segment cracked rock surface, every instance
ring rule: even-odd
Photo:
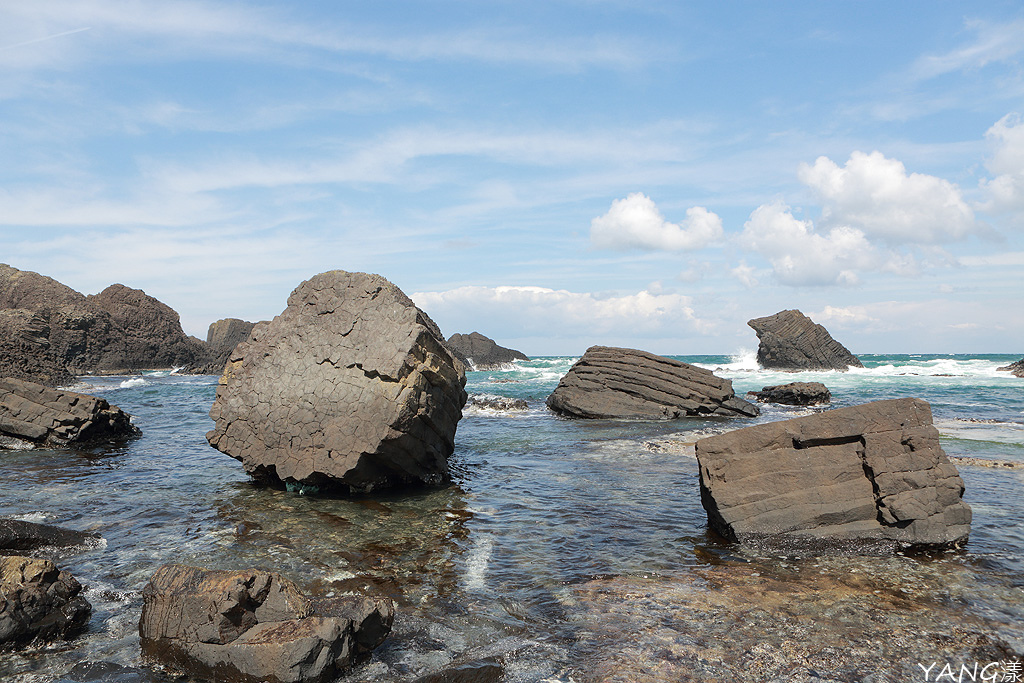
[[[702,502],[713,530],[732,540],[758,536],[806,537],[828,539],[887,541],[910,547],[946,547],[964,544],[970,531],[971,509],[962,499],[964,487],[961,477],[940,446],[928,402],[907,397],[833,410],[820,414],[745,428],[696,442]]]
[[[454,449],[454,437],[466,400],[464,367],[447,349],[437,325],[392,283],[378,275],[332,271],[313,277],[295,289],[284,312],[270,321],[257,324],[247,340],[237,346],[228,361],[210,414],[216,425],[206,436],[211,445],[241,461],[254,478],[352,492],[366,492],[395,486],[441,484],[448,480],[447,460]]]
[[[731,381],[715,376],[711,371],[682,362],[635,349],[595,346],[590,348],[562,379],[547,400],[547,405],[558,413],[572,417],[643,419],[649,420],[674,419],[689,416],[756,416],[760,412],[756,406],[735,396]]]

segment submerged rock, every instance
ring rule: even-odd
[[[760,412],[756,406],[735,396],[731,381],[715,376],[711,371],[682,362],[635,349],[594,346],[589,349],[561,380],[546,402],[550,408],[563,415],[586,418],[671,419],[689,416],[756,416]]]
[[[99,442],[136,436],[141,432],[131,422],[131,416],[100,398],[69,391],[53,389],[35,383],[4,377],[0,382],[0,448],[15,449],[47,448],[88,445]]]
[[[760,392],[749,392],[758,402],[800,406],[807,406],[831,403],[831,393],[824,384],[817,382],[794,382],[782,385],[765,386]]]
[[[963,500],[963,480],[940,446],[928,402],[907,398],[874,402],[795,419],[753,426],[700,440],[696,446],[700,477],[701,496],[711,528],[731,540],[770,536],[894,542],[902,546],[955,547],[966,542],[970,529],[971,509]]]
[[[257,570],[215,571],[180,565],[161,566],[143,590],[144,603],[139,629],[144,654],[187,674],[218,681],[266,681],[270,683],[320,683],[332,680],[366,658],[389,634],[394,617],[394,604],[389,600],[349,596],[325,600],[312,600],[302,594],[294,583],[279,574]]]
[[[249,339],[234,350],[223,376],[210,414],[217,424],[207,435],[210,444],[240,461],[254,478],[297,485],[363,492],[394,486],[439,484],[448,481],[447,460],[454,448],[454,436],[466,399],[464,367],[446,350],[438,326],[394,285],[379,275],[330,271],[304,282],[291,294],[286,310],[272,321],[256,325]]]
[[[473,332],[467,335],[453,334],[447,341],[448,345],[467,360],[467,366],[475,370],[484,370],[497,369],[516,360],[530,361],[527,356],[516,350],[507,348],[497,345],[495,341],[477,332]]]
[[[764,368],[795,371],[806,370],[846,370],[850,367],[864,367],[859,359],[832,337],[823,326],[816,324],[798,310],[784,310],[770,316],[749,320],[748,325],[754,329],[760,341],[757,356],[758,363]]]
[[[998,371],[1006,371],[1010,372],[1015,376],[1024,378],[1024,358],[1009,365],[997,368]]]
[[[81,594],[83,588],[70,572],[58,569],[50,560],[17,556],[0,556],[0,646],[19,646],[35,641],[49,641],[74,637],[87,626],[92,607]]]
[[[487,394],[473,394],[469,395],[466,407],[473,407],[478,409],[498,412],[519,411],[528,410],[529,406],[527,402],[523,399]]]
[[[8,518],[0,518],[0,554],[32,552],[40,548],[55,547],[66,547],[95,544],[100,538],[99,534],[68,529],[53,525],[36,523]]]

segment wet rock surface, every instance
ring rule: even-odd
[[[517,411],[526,411],[529,407],[527,401],[523,399],[487,394],[472,394],[468,397],[466,408],[475,408],[479,410],[500,412]]]
[[[131,416],[100,398],[65,390],[52,389],[39,384],[11,378],[0,379],[0,449],[23,449],[80,446],[137,436],[140,432],[131,422]]]
[[[759,412],[758,407],[735,396],[731,381],[717,377],[710,371],[679,361],[634,349],[595,346],[590,348],[562,379],[547,400],[547,406],[559,413],[570,417],[642,419],[648,420],[673,419],[689,416],[756,416]]]
[[[800,406],[807,406],[827,404],[831,402],[831,393],[824,384],[816,382],[795,382],[782,385],[765,386],[760,392],[749,392],[758,402]]]
[[[493,340],[477,332],[473,332],[469,334],[453,334],[447,341],[448,345],[464,358],[467,362],[467,366],[474,370],[485,370],[499,368],[516,360],[530,361],[530,359],[524,354],[516,350],[500,346]]]
[[[963,480],[940,446],[928,403],[908,398],[875,402],[742,429],[697,441],[696,450],[700,472],[701,497],[711,527],[729,540],[759,536],[785,536],[844,539],[873,539],[908,546],[958,546],[965,542],[970,531],[971,509],[963,500]]]
[[[1015,376],[1024,378],[1024,359],[1021,360],[1002,367],[997,368],[997,370],[1011,372]]]
[[[99,534],[68,529],[58,526],[0,517],[0,554],[18,554],[36,551],[41,548],[59,548],[77,546],[95,545],[101,539]]]
[[[0,647],[15,647],[38,641],[48,641],[72,638],[86,628],[92,607],[82,595],[82,587],[70,572],[58,569],[50,560],[13,555],[0,555]]]
[[[247,472],[258,479],[335,489],[344,492],[363,492],[398,486],[439,484],[448,481],[447,459],[454,450],[454,436],[466,399],[464,367],[446,350],[438,327],[394,285],[378,275],[332,271],[303,282],[291,295],[287,309],[272,321],[256,325],[248,341],[237,347],[225,369],[210,415],[217,425],[206,435],[211,445],[241,461]]]
[[[749,320],[748,325],[754,329],[759,339],[757,361],[763,368],[795,371],[806,370],[846,370],[850,367],[863,367],[861,361],[831,336],[823,326],[816,324],[798,310],[784,310],[773,315]]]
[[[368,656],[387,636],[394,618],[394,604],[389,600],[347,596],[340,598],[312,600],[302,594],[294,583],[276,573],[255,570],[217,571],[179,565],[165,565],[156,572],[143,591],[144,603],[139,629],[144,654],[151,658],[192,675],[211,680],[280,683],[321,683],[337,677]]]

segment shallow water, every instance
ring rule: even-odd
[[[757,420],[687,420],[659,423],[566,420],[549,413],[542,403],[574,359],[558,358],[521,363],[509,370],[469,373],[469,392],[526,399],[528,411],[468,410],[458,429],[452,486],[420,493],[347,500],[253,487],[237,462],[205,444],[216,378],[169,375],[89,379],[86,388],[133,414],[144,436],[117,448],[86,453],[47,451],[1,454],[0,513],[102,533],[98,547],[66,552],[57,559],[87,585],[94,612],[88,634],[68,645],[0,655],[0,680],[33,681],[76,680],[163,681],[139,658],[137,630],[142,588],[160,563],[181,562],[216,568],[255,566],[283,572],[314,594],[370,591],[392,596],[400,606],[392,636],[349,681],[408,681],[457,663],[490,663],[508,681],[791,680],[890,681],[927,680],[919,665],[953,665],[1010,661],[1024,652],[1024,468],[960,467],[975,517],[966,549],[930,556],[824,554],[728,545],[708,533],[699,495],[693,440],[740,426],[810,413],[810,409],[769,406]],[[931,402],[947,454],[1024,463],[1024,381],[994,370],[1014,357],[866,356],[867,369],[841,373],[770,373],[757,370],[749,357],[684,357],[733,380],[737,393],[797,379],[824,382],[833,392],[835,407],[884,398],[915,395]],[[82,668],[82,662],[107,662],[103,670]]]

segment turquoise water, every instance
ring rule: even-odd
[[[372,591],[393,596],[400,608],[393,635],[349,680],[409,681],[451,665],[484,661],[500,666],[505,681],[790,680],[891,681],[926,680],[918,664],[960,664],[1018,659],[1024,646],[1024,469],[959,464],[975,519],[966,549],[932,556],[813,555],[725,544],[708,532],[699,498],[693,440],[745,425],[807,414],[811,409],[767,406],[759,419],[697,419],[658,423],[566,420],[549,413],[543,401],[576,359],[563,357],[521,362],[502,371],[469,373],[469,393],[525,398],[525,411],[468,410],[460,423],[451,464],[453,486],[411,495],[388,495],[352,500],[302,495],[252,486],[237,461],[210,448],[205,439],[217,378],[167,374],[89,379],[81,389],[101,395],[133,414],[144,436],[115,448],[85,452],[0,453],[0,514],[101,532],[103,544],[57,558],[82,581],[95,608],[89,632],[72,644],[0,655],[0,681],[165,681],[139,659],[137,632],[142,587],[160,564],[175,561],[219,568],[254,566],[284,572],[313,594]],[[794,380],[824,382],[834,395],[832,408],[905,395],[928,399],[948,455],[1024,464],[1024,381],[996,370],[1019,356],[862,356],[867,368],[843,373],[772,373],[758,370],[751,354],[679,357],[732,380],[737,393]]]

